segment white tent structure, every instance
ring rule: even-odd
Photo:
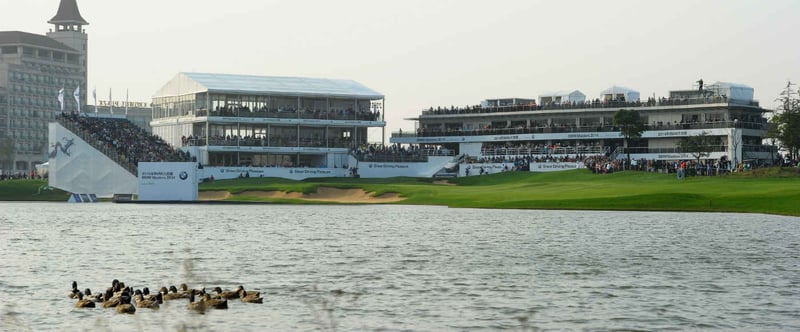
[[[603,101],[617,101],[634,102],[639,100],[640,96],[639,92],[626,87],[618,86],[613,86],[604,90],[600,94],[600,99]]]
[[[586,98],[585,94],[578,90],[563,90],[555,92],[544,94],[538,96],[540,105],[559,104],[584,103]]]
[[[735,100],[746,101],[752,101],[754,97],[754,88],[741,84],[722,82],[718,82],[705,86],[705,90],[712,91],[717,95],[720,96]]]

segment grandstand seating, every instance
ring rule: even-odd
[[[175,149],[159,137],[150,134],[127,119],[122,118],[94,117],[72,113],[64,113],[57,117],[58,122],[98,150],[135,175],[137,175],[137,168],[138,162],[183,162],[192,160],[186,152]]]

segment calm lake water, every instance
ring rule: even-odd
[[[0,203],[0,330],[280,330],[398,330],[421,331],[576,329],[601,329],[682,330],[693,329],[800,330],[800,218],[747,214],[724,214],[485,210],[406,206],[169,205],[30,203]],[[136,288],[188,283],[190,287],[237,287],[261,291],[266,301],[260,305],[230,301],[230,308],[201,315],[187,311],[185,300],[167,302],[159,311],[140,309],[133,315],[120,315],[110,309],[76,309],[66,295],[74,279],[81,289],[104,290],[115,277]]]

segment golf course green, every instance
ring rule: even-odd
[[[203,184],[200,188],[201,192],[226,192],[232,194],[227,200],[291,203],[321,203],[314,200],[253,195],[254,192],[281,192],[312,193],[321,188],[362,189],[376,197],[389,193],[397,193],[401,199],[391,204],[440,205],[457,208],[567,209],[576,210],[686,211],[727,212],[745,212],[800,216],[800,175],[796,169],[769,168],[746,173],[712,177],[689,177],[678,181],[674,174],[623,172],[607,175],[596,175],[586,170],[581,170],[547,173],[511,172],[441,181],[415,178],[361,179],[340,178],[310,179],[303,181],[269,178],[234,179]]]
[[[766,168],[744,173],[707,177],[687,177],[680,181],[672,174],[649,173],[628,171],[605,175],[596,175],[586,170],[579,170],[549,173],[509,172],[480,176],[442,180],[423,178],[356,179],[350,178],[327,178],[298,181],[276,178],[254,178],[217,181],[200,185],[200,200],[212,200],[296,204],[362,204],[366,203],[436,205],[461,208],[604,210],[657,211],[742,212],[800,216],[800,172],[793,168]],[[0,182],[0,201],[66,201],[68,194],[59,190],[45,190],[46,180],[13,180]],[[337,200],[337,195],[353,196],[356,191],[363,193],[360,199],[343,198]],[[314,194],[324,191],[325,195]]]

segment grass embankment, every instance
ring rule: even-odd
[[[269,178],[225,180],[200,185],[201,191],[227,191],[233,194],[256,191],[277,191],[311,193],[319,187],[348,188],[360,188],[378,195],[386,193],[397,193],[406,199],[395,204],[442,205],[452,207],[540,209],[670,211],[748,212],[800,216],[800,176],[796,170],[776,168],[741,174],[712,177],[689,177],[679,182],[673,174],[659,174],[639,172],[622,172],[609,175],[595,175],[586,170],[581,170],[547,173],[512,172],[448,180],[455,186],[434,184],[432,179],[401,178],[379,179],[359,179],[339,178],[311,179],[303,181]],[[294,203],[310,203],[299,199],[274,199],[234,195],[228,200]]]
[[[51,201],[66,202],[69,197],[69,193],[53,188],[49,188],[47,180],[6,180],[0,182],[0,201]]]

